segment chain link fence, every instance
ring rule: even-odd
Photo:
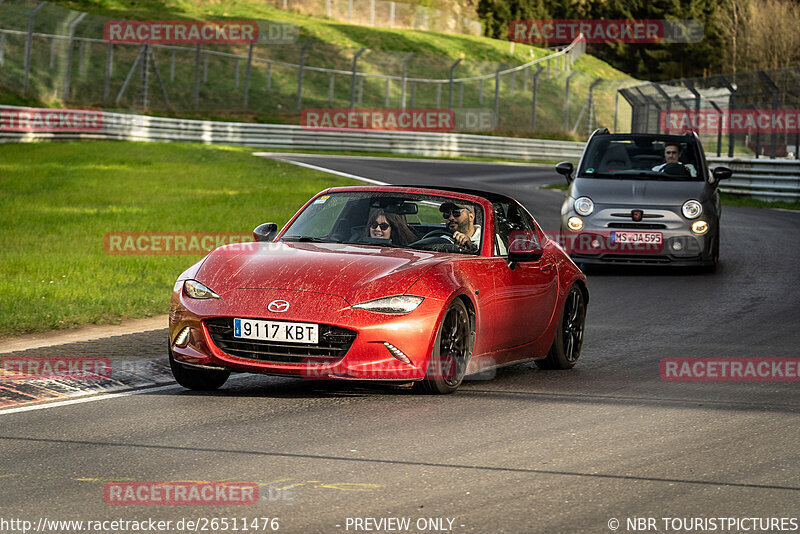
[[[596,127],[627,123],[627,109],[613,98],[621,80],[604,80],[573,69],[585,52],[585,42],[581,38],[561,49],[529,51],[529,56],[505,63],[411,53],[339,47],[330,43],[298,39],[279,43],[177,45],[161,44],[111,44],[104,39],[104,27],[110,19],[31,0],[0,1],[0,86],[47,101],[61,100],[70,106],[176,114],[245,114],[257,119],[297,124],[304,108],[447,108],[455,110],[459,131],[531,132],[535,135],[573,133],[578,139],[586,136]],[[271,22],[257,21],[262,29]]]
[[[714,75],[703,78],[688,78],[658,83],[650,83],[621,89],[620,93],[631,106],[631,132],[655,133],[680,130],[696,130],[708,153],[719,156],[776,157],[800,158],[800,71],[800,66],[778,69],[741,72],[734,74]]]

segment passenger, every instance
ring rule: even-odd
[[[446,221],[446,225],[447,229],[453,232],[453,238],[457,244],[469,248],[476,249],[480,245],[481,231],[481,227],[474,224],[475,218],[474,206],[468,203],[462,203],[446,202],[441,205],[439,209]]]
[[[660,172],[668,165],[672,163],[682,165],[689,173],[693,177],[697,177],[697,169],[691,164],[686,164],[680,161],[681,151],[680,145],[676,143],[667,143],[665,146],[665,163],[653,167],[652,170]]]
[[[418,240],[417,236],[412,231],[400,215],[388,212],[382,209],[372,210],[365,232],[365,237],[369,237],[379,239],[388,239],[394,244],[402,246],[406,246],[411,243]]]

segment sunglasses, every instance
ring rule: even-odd
[[[453,217],[457,218],[461,216],[463,212],[470,211],[466,209],[454,209],[456,210],[447,211],[443,212],[442,215],[444,219],[449,219],[451,213]]]
[[[386,223],[376,223],[378,222],[371,224],[371,228],[374,229],[380,228],[382,231],[386,231],[390,228],[390,224]]]

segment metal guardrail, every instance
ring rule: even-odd
[[[3,131],[0,122],[0,143],[58,140],[117,140],[163,142],[188,142],[210,144],[237,145],[278,150],[295,149],[306,150],[363,151],[428,156],[475,156],[503,159],[530,160],[579,160],[586,143],[577,142],[486,136],[469,134],[395,131],[326,131],[293,125],[262,124],[175,119],[138,115],[102,112],[102,127],[98,131],[81,133],[67,132],[19,132]],[[800,200],[800,162],[794,160],[726,158],[708,157],[709,166],[724,165],[730,167],[734,174],[732,179],[723,183],[722,192],[750,195],[769,200]],[[16,110],[27,109],[3,105],[0,109]]]
[[[727,193],[748,195],[769,200],[800,200],[800,164],[797,160],[724,158],[712,157],[707,159],[710,166],[719,165],[727,166],[733,170],[733,175],[731,179],[721,183],[720,190]]]

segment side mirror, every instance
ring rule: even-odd
[[[732,170],[730,168],[719,166],[712,169],[712,175],[716,181],[714,182],[719,182],[720,180],[727,179],[731,178],[732,174]]]
[[[543,250],[535,231],[512,231],[509,236],[508,257],[509,262],[527,262],[540,260],[543,254]]]
[[[258,226],[253,230],[253,235],[254,241],[259,242],[268,242],[273,241],[278,231],[278,227],[276,223],[269,222],[271,223],[265,223]]]
[[[556,165],[556,171],[560,174],[564,176],[567,181],[567,183],[571,183],[573,179],[574,165],[570,162],[561,162]]]

